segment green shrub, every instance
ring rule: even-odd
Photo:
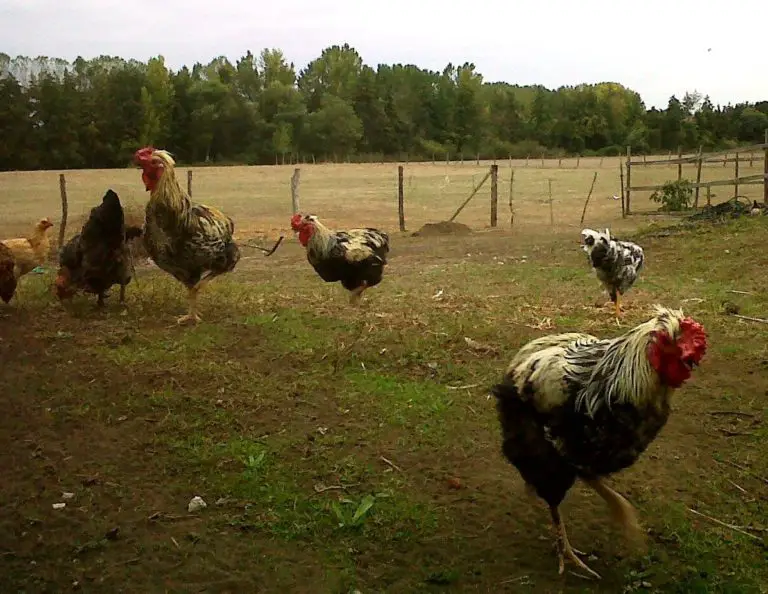
[[[678,212],[690,209],[693,195],[693,189],[690,181],[686,179],[666,182],[661,190],[654,191],[650,198],[654,202],[661,203],[661,210],[669,212]]]

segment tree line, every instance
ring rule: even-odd
[[[291,161],[437,159],[469,157],[493,158],[578,155],[617,156],[629,145],[635,154],[673,150],[718,149],[761,141],[768,124],[768,101],[719,106],[697,93],[686,93],[682,100],[672,95],[665,110],[647,109],[638,93],[614,82],[565,86],[555,89],[484,81],[474,64],[448,65],[440,72],[402,64],[367,66],[353,47],[332,45],[298,74],[279,49],[264,49],[257,57],[250,52],[232,64],[225,56],[174,71],[166,66],[162,55],[144,62],[108,56],[69,62],[58,58],[0,55],[0,170],[126,167],[135,148],[146,144],[166,148],[187,164],[228,163],[265,164]]]

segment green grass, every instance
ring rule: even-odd
[[[247,591],[255,582],[265,590],[329,592],[537,591],[610,592],[762,592],[768,580],[764,525],[767,475],[766,326],[723,316],[722,300],[735,301],[746,315],[763,316],[768,309],[767,282],[757,250],[768,238],[765,221],[746,220],[713,230],[643,240],[649,265],[626,300],[631,305],[625,329],[645,319],[653,302],[682,307],[706,325],[712,347],[694,382],[682,390],[671,422],[641,463],[616,478],[617,489],[631,493],[652,536],[647,555],[618,554],[622,542],[596,498],[575,492],[569,497],[567,516],[574,545],[596,555],[602,584],[558,578],[546,511],[525,498],[515,471],[500,457],[497,419],[487,392],[520,344],[544,333],[580,330],[603,336],[619,333],[608,311],[593,306],[606,300],[580,254],[565,240],[536,248],[504,238],[476,238],[472,257],[444,242],[412,269],[398,268],[396,258],[384,283],[370,292],[363,310],[350,310],[342,290],[322,284],[307,266],[287,273],[262,263],[251,283],[248,270],[214,282],[201,302],[205,322],[194,328],[177,328],[172,318],[185,307],[180,287],[164,276],[144,276],[130,288],[127,315],[113,303],[102,313],[80,298],[65,311],[52,304],[46,275],[24,279],[14,311],[24,322],[15,326],[2,319],[5,370],[0,389],[13,402],[0,430],[6,441],[9,510],[0,515],[0,529],[47,540],[49,551],[35,557],[6,537],[0,543],[11,554],[5,590],[63,589],[76,580],[133,583],[138,590],[196,588]],[[52,516],[66,526],[29,528],[21,518],[50,512],[50,493],[66,488],[77,490],[79,514]],[[183,511],[194,494],[203,496],[209,507],[188,519]],[[103,541],[104,524],[125,525],[126,540]],[[749,532],[753,539],[690,512],[688,507]],[[103,477],[96,486],[78,487],[83,475]],[[88,547],[72,571],[71,550]],[[251,575],[264,557],[271,559],[256,579]],[[29,461],[28,441],[44,453]],[[47,487],[29,494],[37,480]]]

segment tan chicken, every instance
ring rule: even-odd
[[[49,237],[47,232],[54,225],[47,217],[39,221],[33,229],[31,235],[27,237],[4,240],[2,242],[13,254],[15,262],[14,265],[14,276],[18,279],[22,276],[30,272],[37,267],[44,265],[48,258],[50,247]]]

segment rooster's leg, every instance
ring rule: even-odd
[[[360,301],[363,293],[368,287],[367,282],[364,281],[362,285],[356,288],[351,291],[350,302],[351,305],[357,305]]]
[[[623,526],[628,536],[633,540],[637,542],[641,541],[643,537],[643,533],[638,520],[637,514],[635,509],[629,501],[621,495],[606,485],[599,478],[585,481],[587,485],[600,495],[608,505],[611,514],[614,519]]]
[[[621,293],[617,293],[616,295],[615,306],[615,314],[618,319],[621,315],[620,294]]]
[[[121,285],[120,288],[119,303],[124,305],[125,301],[125,285]]]
[[[105,297],[103,293],[99,293],[98,295],[97,302],[96,306],[100,308],[105,306],[103,305],[105,305],[104,299]]]
[[[203,283],[197,283],[199,284],[189,288],[188,293],[189,313],[176,319],[178,324],[182,324],[190,322],[197,323],[201,321],[201,318],[197,312],[197,297],[200,286]]]
[[[565,559],[566,557],[581,569],[588,573],[591,576],[601,580],[601,576],[586,565],[576,554],[582,554],[572,548],[568,539],[564,523],[560,514],[557,506],[550,506],[551,515],[556,534],[556,541],[559,564],[559,574],[562,575],[565,570]]]

